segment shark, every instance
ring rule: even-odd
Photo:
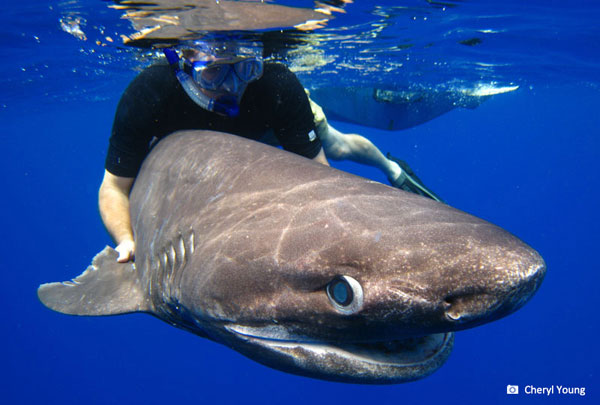
[[[470,88],[453,88],[444,90],[432,88],[413,89],[408,88],[340,87],[323,87],[310,90],[310,95],[313,100],[322,106],[327,116],[332,119],[385,130],[394,131],[410,128],[422,124],[457,108],[475,109],[490,97],[518,90],[519,86],[497,86],[490,84],[480,84]]]
[[[390,384],[408,382],[428,376],[443,365],[452,351],[455,332],[497,320],[522,307],[539,289],[547,269],[541,255],[514,235],[488,222],[441,203],[335,169],[273,147],[233,135],[207,131],[179,131],[160,141],[146,158],[129,197],[136,244],[136,254],[133,262],[118,263],[116,251],[106,246],[81,275],[69,281],[42,284],[38,289],[38,297],[48,308],[65,314],[91,316],[145,312],[184,330],[225,345],[262,364],[289,373],[332,381],[366,384]]]

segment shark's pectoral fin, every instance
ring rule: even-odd
[[[116,259],[118,255],[115,250],[107,246],[95,256],[90,266],[80,275],[71,281],[49,283],[41,285],[38,290],[38,296],[41,302],[49,308],[62,313],[74,315],[111,315],[149,311],[150,303],[142,287],[133,263],[118,263]]]

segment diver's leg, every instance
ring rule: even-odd
[[[326,130],[323,125],[318,129],[318,134],[326,154],[328,158],[335,160],[350,160],[355,162],[372,166],[379,168],[387,177],[391,185],[398,188],[428,197],[437,201],[442,201],[439,197],[425,186],[405,162],[397,159],[388,154],[388,157],[384,156],[378,148],[373,143],[363,136],[356,134],[345,134],[340,132],[330,125],[327,124]]]
[[[379,168],[387,177],[391,181],[397,179],[402,174],[402,170],[398,164],[394,161],[385,157],[375,145],[363,136],[356,134],[346,134],[342,133],[330,125],[321,107],[308,97],[314,117],[316,133],[320,140],[326,155],[328,159],[339,160],[351,160],[355,162],[372,166]],[[307,89],[307,95],[310,95]]]
[[[382,171],[389,179],[395,179],[400,175],[402,170],[399,165],[395,162],[386,158],[374,144],[363,136],[356,134],[346,134],[342,133],[330,125],[328,125],[327,130],[319,132],[319,136],[327,157],[336,160],[350,160],[359,163],[376,167]]]
[[[437,200],[441,201],[435,194],[426,188],[405,162],[396,159],[390,155],[386,158],[376,146],[366,138],[357,134],[344,134],[328,124],[326,117],[321,107],[316,104],[309,98],[314,118],[316,132],[321,142],[325,154],[328,159],[339,160],[350,160],[359,163],[376,167],[384,173],[392,186]]]

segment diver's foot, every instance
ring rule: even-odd
[[[389,179],[391,186],[407,191],[412,192],[439,202],[443,202],[436,194],[426,187],[420,179],[416,175],[410,167],[405,161],[395,158],[389,152],[386,157],[390,160],[398,164],[402,170],[399,176],[395,179]]]

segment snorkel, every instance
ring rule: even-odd
[[[163,51],[168,62],[175,74],[178,81],[188,96],[199,106],[207,110],[231,117],[236,117],[239,113],[239,107],[235,101],[225,103],[210,97],[201,90],[192,77],[181,69],[179,65],[180,58],[176,51],[170,48],[165,48]]]

